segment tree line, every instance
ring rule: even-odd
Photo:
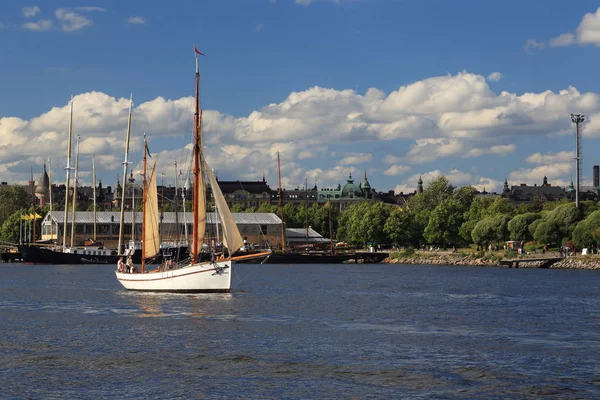
[[[357,246],[365,246],[372,242],[389,245],[418,247],[426,245],[466,247],[473,244],[479,247],[485,247],[491,244],[502,244],[505,240],[535,241],[538,246],[555,247],[572,244],[578,248],[600,245],[600,207],[594,201],[582,201],[578,210],[574,203],[567,200],[548,202],[539,197],[515,206],[509,199],[498,197],[480,197],[472,186],[456,188],[452,186],[446,177],[441,176],[428,184],[422,193],[414,195],[401,207],[380,202],[360,201],[339,212],[339,208],[334,204],[304,206],[284,205],[286,228],[303,228],[309,226],[327,238],[331,235],[335,239]],[[14,242],[18,240],[20,216],[33,211],[28,195],[23,188],[15,186],[0,187],[0,237],[2,241]],[[247,209],[236,203],[232,208],[232,212],[256,212],[275,213],[281,217],[280,206],[264,203],[260,207]],[[38,214],[45,215],[46,210],[37,209]],[[167,204],[164,211],[170,211],[171,206]]]
[[[337,238],[356,245],[364,245],[369,241],[388,244],[418,247],[427,244],[449,247],[464,247],[474,244],[482,249],[492,244],[502,245],[503,241],[512,240],[527,242],[535,241],[537,246],[559,247],[565,245],[581,248],[600,244],[600,207],[594,201],[582,201],[578,210],[574,203],[567,200],[547,202],[540,198],[515,206],[509,199],[495,196],[477,196],[478,192],[471,186],[456,188],[452,186],[446,177],[442,176],[429,183],[423,192],[410,198],[402,208],[378,203],[360,203],[347,208],[340,216],[340,227],[337,233]]]

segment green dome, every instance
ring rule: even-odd
[[[350,172],[349,178],[346,183],[342,189],[342,197],[346,198],[349,197],[362,197],[362,192],[359,186],[355,184],[354,183],[351,173]]]

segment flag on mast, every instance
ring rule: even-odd
[[[204,54],[199,51],[196,47],[195,45],[194,47],[194,52],[197,54],[204,56]]]
[[[144,143],[148,157],[152,158],[151,154],[148,147],[146,138],[146,134],[145,131],[143,135],[144,139]]]

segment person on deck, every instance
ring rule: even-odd
[[[122,272],[121,273],[125,270],[124,269],[123,257],[120,257],[117,264],[118,268],[118,272]]]
[[[129,273],[133,273],[134,272],[134,268],[133,263],[131,256],[130,255],[127,259],[127,269]]]

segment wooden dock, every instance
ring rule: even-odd
[[[381,252],[356,252],[353,258],[356,263],[378,263],[382,262],[385,258],[389,257],[389,253]]]
[[[500,261],[500,266],[505,266],[511,268],[519,268],[519,263],[525,263],[536,262],[541,264],[536,268],[548,268],[552,265],[564,259],[564,257],[558,257],[552,256],[554,257],[546,257],[526,258],[522,258],[504,259]]]

